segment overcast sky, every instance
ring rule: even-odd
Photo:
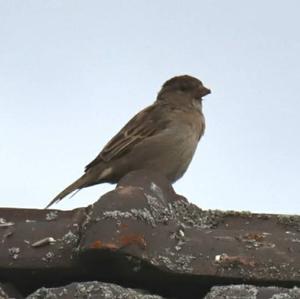
[[[83,173],[84,166],[93,159],[112,136],[137,112],[154,101],[163,82],[175,75],[189,74],[200,78],[213,92],[204,99],[204,111],[207,122],[207,129],[189,169],[183,178],[174,185],[176,191],[204,209],[247,210],[261,212],[300,213],[300,158],[300,116],[300,32],[300,1],[254,0],[250,1],[214,0],[201,1],[147,0],[116,1],[36,0],[0,0],[0,185],[0,206],[42,208],[60,191]],[[71,199],[67,198],[54,208],[69,209],[93,203],[102,194],[112,189],[114,185],[104,184],[83,190]]]

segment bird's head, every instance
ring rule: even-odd
[[[170,79],[164,83],[159,93],[158,94],[157,100],[162,100],[169,95],[180,95],[184,96],[188,98],[196,99],[201,101],[203,97],[211,93],[210,89],[206,88],[199,79],[196,78],[188,75],[183,75],[181,76],[177,76]]]

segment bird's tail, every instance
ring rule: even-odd
[[[70,185],[67,187],[54,198],[45,208],[46,209],[48,208],[55,203],[58,202],[66,196],[76,190],[78,190],[78,191],[86,186],[87,180],[86,182],[87,177],[85,173],[83,176],[82,176]]]

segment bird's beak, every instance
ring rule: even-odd
[[[205,87],[203,87],[203,96],[205,96],[211,93],[211,90]]]

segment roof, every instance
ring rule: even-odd
[[[254,214],[246,212],[203,210],[176,193],[167,180],[158,174],[147,171],[135,171],[124,177],[114,190],[104,195],[92,205],[68,211],[50,210],[0,208],[0,238],[1,242],[0,259],[0,290],[10,298],[57,298],[52,294],[61,294],[60,298],[108,298],[103,295],[105,290],[115,296],[114,290],[118,290],[124,295],[126,290],[132,293],[130,298],[203,298],[213,286],[214,295],[221,289],[216,285],[224,285],[222,292],[251,292],[255,289],[266,294],[258,298],[271,298],[271,293],[299,294],[299,289],[291,287],[300,286],[300,216],[263,214]],[[84,297],[77,289],[89,290],[90,297]],[[242,286],[228,287],[232,284],[243,284]],[[52,296],[41,295],[51,291]],[[146,297],[155,294],[163,297]],[[244,284],[252,284],[252,288]],[[143,289],[143,292],[134,289]]]

